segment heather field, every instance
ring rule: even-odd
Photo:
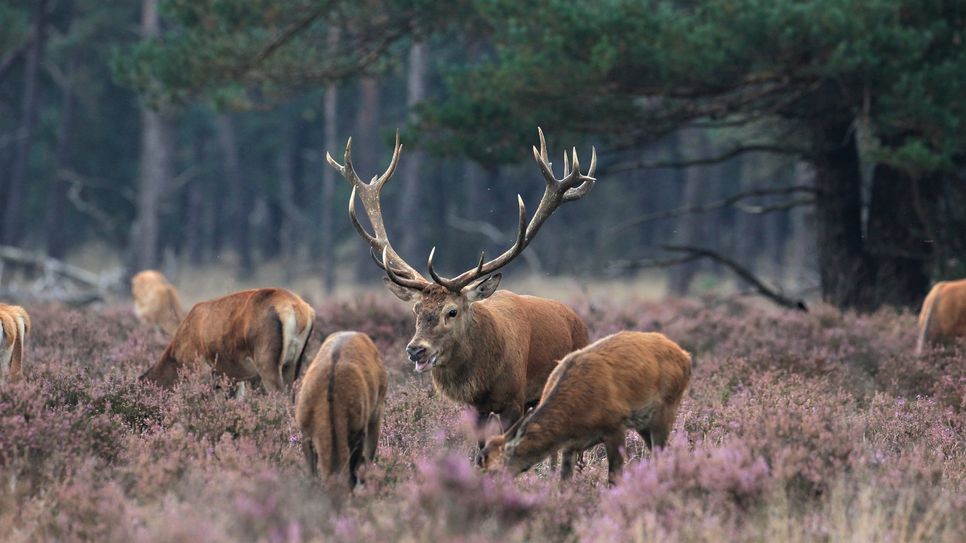
[[[966,349],[951,347],[914,358],[915,316],[885,311],[863,317],[817,306],[810,314],[780,312],[737,302],[576,302],[595,338],[623,329],[662,331],[695,355],[694,375],[668,448],[652,457],[635,437],[627,440],[630,462],[619,485],[608,489],[602,450],[586,456],[587,465],[570,484],[561,485],[545,463],[516,479],[478,473],[469,462],[474,445],[466,414],[433,392],[428,377],[415,376],[401,355],[412,328],[410,308],[382,293],[354,302],[320,306],[317,326],[323,333],[351,328],[369,333],[384,352],[391,381],[377,463],[365,472],[366,484],[350,496],[308,479],[288,399],[256,392],[242,399],[225,398],[207,375],[194,374],[170,393],[134,384],[137,376],[160,354],[165,342],[158,331],[137,324],[126,306],[87,311],[43,306],[30,307],[34,328],[28,342],[28,381],[0,388],[0,538],[6,541],[543,541],[961,541],[966,531]]]

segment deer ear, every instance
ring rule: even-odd
[[[386,285],[393,294],[403,301],[411,301],[415,299],[420,295],[420,291],[417,289],[399,285],[391,280],[387,276],[382,279]]]
[[[502,277],[502,273],[496,273],[469,287],[465,291],[465,295],[469,302],[473,302],[485,299],[491,296],[497,289]]]

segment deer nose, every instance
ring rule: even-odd
[[[421,346],[410,345],[406,347],[406,351],[411,361],[418,361],[422,358],[426,351],[426,347]]]

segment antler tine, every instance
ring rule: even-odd
[[[402,286],[422,290],[428,283],[423,279],[415,279],[401,276],[396,273],[390,264],[389,257],[389,253],[390,249],[387,245],[382,252],[382,268],[386,273],[388,278],[395,283]]]
[[[354,185],[351,192],[348,206],[350,220],[352,225],[362,238],[363,237],[369,244],[372,249],[381,245],[379,240],[374,236],[368,233],[358,219],[356,214],[355,203],[357,189]]]
[[[518,194],[518,204],[519,218],[517,239],[512,246],[493,260],[484,263],[482,255],[478,266],[454,278],[449,279],[439,276],[433,268],[433,259],[435,255],[435,248],[431,251],[428,263],[431,276],[434,281],[452,291],[458,291],[481,276],[487,275],[506,265],[526,248],[542,225],[562,203],[578,199],[586,195],[596,182],[593,173],[596,166],[596,149],[592,150],[591,166],[587,175],[581,174],[576,149],[572,149],[570,159],[564,150],[564,176],[561,180],[555,177],[548,159],[545,137],[542,129],[538,127],[540,148],[532,147],[534,157],[546,181],[545,191],[531,220],[527,223],[526,210],[522,197]]]
[[[594,175],[597,163],[596,150],[592,146],[592,156],[587,175],[579,174],[579,169],[577,165],[577,155],[574,151],[574,170],[578,175],[577,182],[574,187],[564,192],[562,199],[563,202],[567,202],[582,198],[592,189],[596,182]]]
[[[397,128],[395,136],[395,141],[393,154],[389,165],[386,171],[374,181],[377,187],[381,188],[381,186],[385,184],[394,173],[398,164],[399,158],[403,147],[400,141],[400,134]]]
[[[341,165],[326,152],[326,161],[353,185],[349,201],[349,214],[351,223],[360,236],[369,244],[371,253],[383,253],[383,257],[381,262],[372,254],[373,258],[395,283],[405,286],[421,289],[430,283],[405,262],[392,247],[383,220],[380,203],[380,193],[383,186],[393,174],[398,164],[402,148],[397,130],[393,156],[387,169],[381,176],[374,177],[370,183],[363,182],[356,173],[352,161],[352,139],[348,139],[344,158],[345,164]],[[358,219],[356,211],[356,200],[357,194],[362,201],[362,205],[372,227],[373,233],[368,232]]]

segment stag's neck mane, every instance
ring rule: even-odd
[[[447,363],[432,370],[432,377],[438,388],[448,397],[459,402],[472,403],[480,391],[490,383],[493,371],[501,371],[504,363],[504,342],[500,335],[495,317],[483,301],[469,305],[468,321],[464,329],[467,340],[458,342]]]

